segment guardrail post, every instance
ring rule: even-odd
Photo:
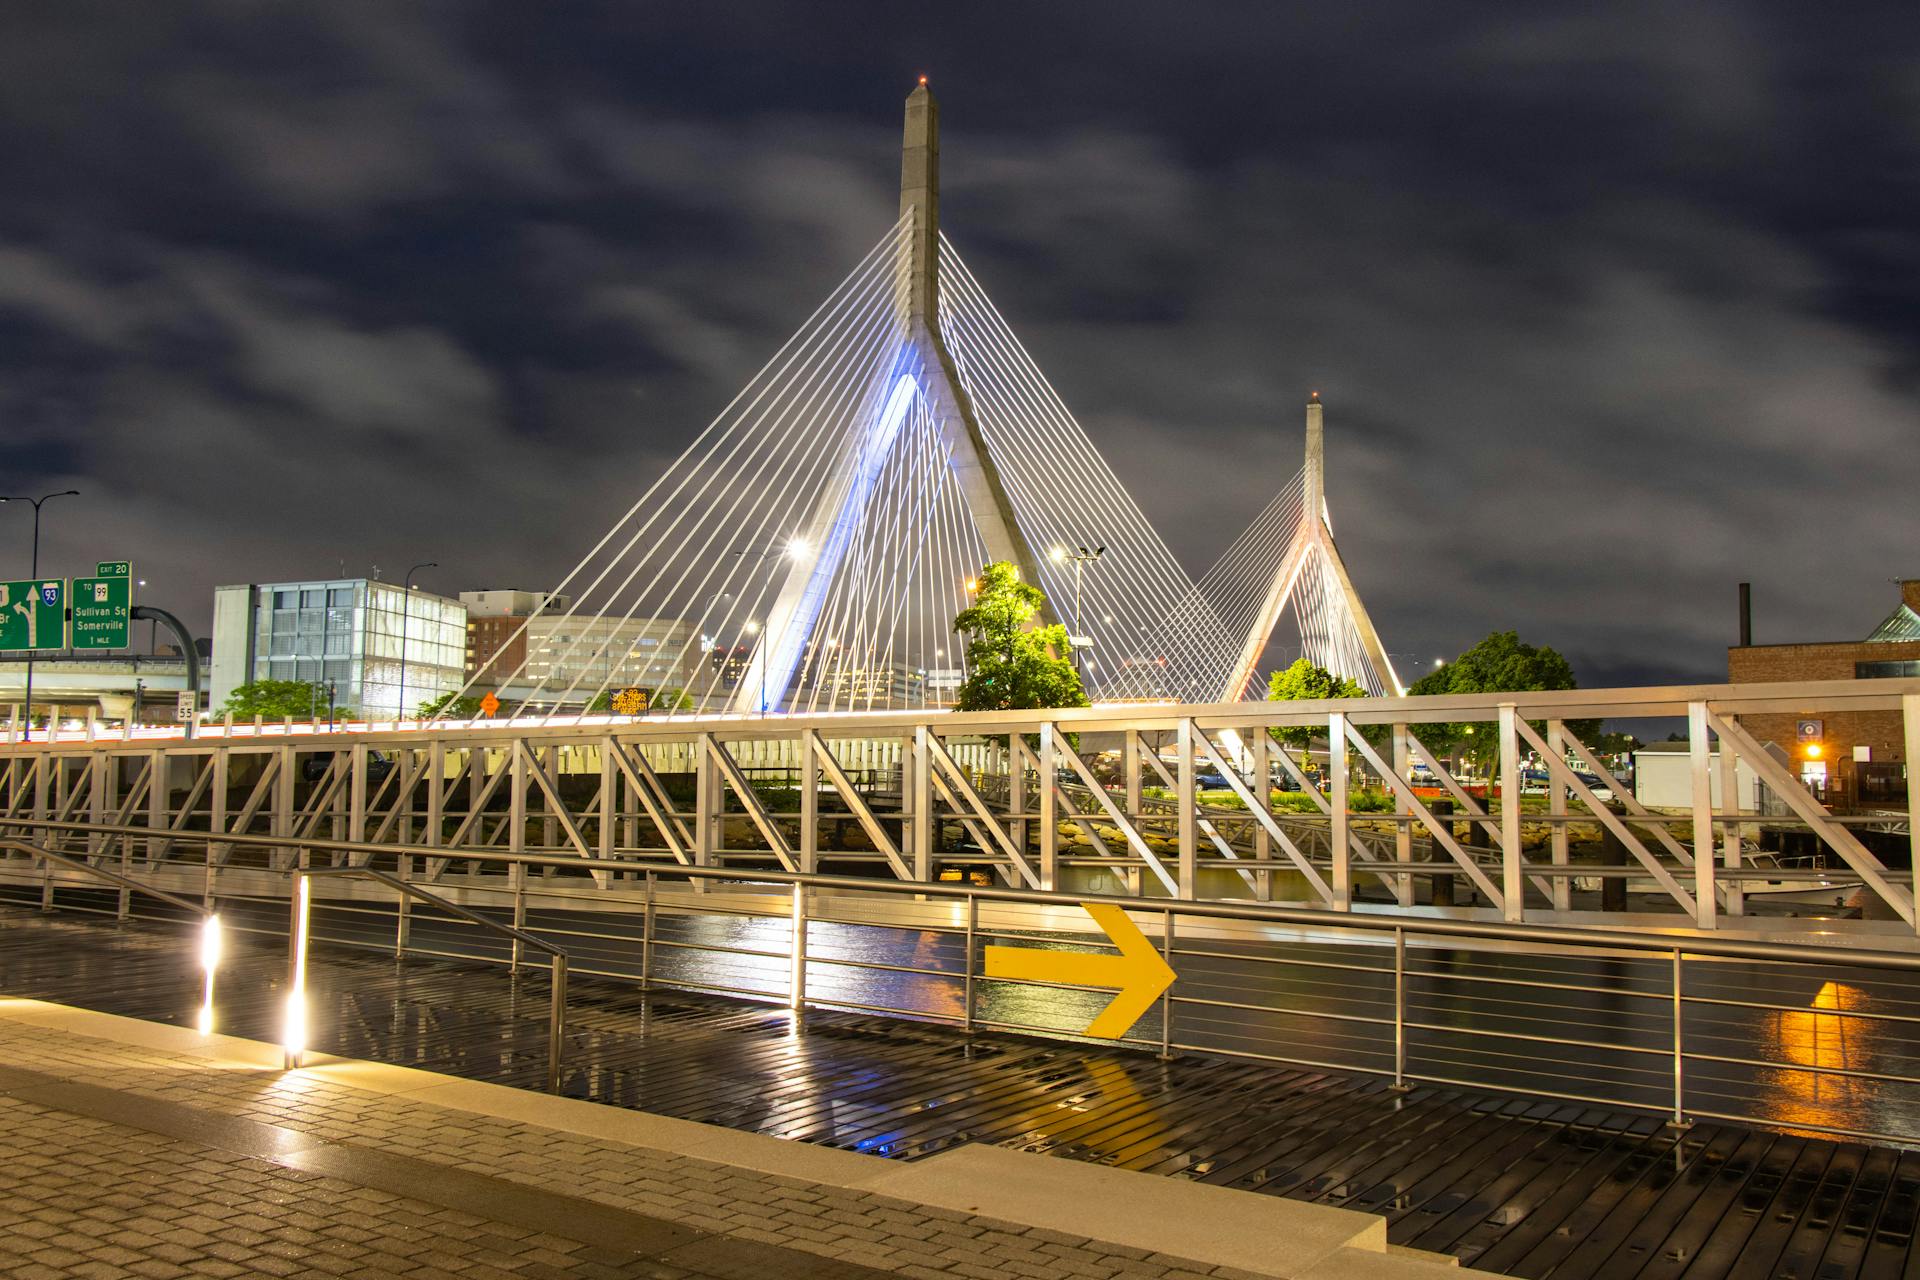
[[[1055,726],[1050,722],[1042,722],[1039,728],[1039,741],[1036,755],[1039,793],[1039,855],[1038,862],[1039,888],[1045,892],[1053,892],[1057,885],[1057,862],[1059,834],[1056,772],[1058,764],[1054,748]]]
[[[909,809],[911,861],[914,880],[924,882],[933,880],[932,856],[933,850],[933,786],[931,754],[928,747],[929,727],[925,724],[915,725],[913,736],[902,743],[903,804]]]
[[[1393,1090],[1403,1092],[1410,1088],[1405,1079],[1406,1065],[1405,1009],[1406,1003],[1406,938],[1404,929],[1396,927],[1394,933],[1394,1011],[1395,1062]]]
[[[568,961],[566,955],[556,952],[550,956],[550,989],[549,1034],[547,1066],[547,1087],[549,1092],[557,1093],[561,1092],[561,1065],[564,1040],[566,996],[568,981]]]
[[[1164,1060],[1170,1060],[1173,1056],[1171,1045],[1171,983],[1160,995],[1162,1027],[1160,1057]],[[1163,932],[1162,955],[1164,961],[1171,968],[1175,937],[1175,915],[1170,908],[1163,913]]]
[[[1683,953],[1678,947],[1672,951],[1672,1043],[1673,1105],[1669,1126],[1679,1129],[1691,1127],[1684,1114],[1683,977]]]
[[[1726,913],[1733,916],[1745,915],[1743,881],[1738,874],[1743,861],[1742,824],[1737,820],[1742,811],[1738,781],[1738,758],[1731,742],[1722,737],[1719,743],[1721,798],[1722,811],[1736,820],[1724,822],[1721,845],[1724,868],[1733,874],[1724,889]],[[1738,723],[1738,716],[1728,716],[1730,723]]]
[[[655,929],[656,901],[656,873],[649,868],[645,874],[643,905],[643,926],[641,968],[641,987],[643,991],[651,990],[653,941]]]
[[[1177,728],[1177,825],[1178,864],[1177,881],[1179,896],[1186,900],[1198,897],[1197,889],[1199,832],[1196,790],[1195,725],[1191,717],[1181,716]]]
[[[1696,925],[1702,929],[1716,928],[1718,909],[1715,875],[1716,852],[1714,828],[1714,809],[1711,791],[1711,761],[1707,703],[1694,700],[1688,707],[1692,813],[1693,819],[1692,848],[1695,878]]]
[[[1349,781],[1347,763],[1347,721],[1344,713],[1329,712],[1328,758],[1330,783],[1330,840],[1332,908],[1339,911],[1351,910],[1352,888]]]
[[[1498,705],[1498,726],[1500,761],[1501,811],[1500,815],[1503,913],[1505,921],[1516,923],[1524,921],[1525,880],[1522,871],[1522,806],[1517,729],[1517,706],[1511,702]]]
[[[803,1025],[806,1003],[808,912],[806,885],[797,883],[791,886],[791,933],[790,950],[791,962],[789,1004],[796,1026]]]
[[[214,752],[211,764],[211,792],[209,802],[209,835],[220,834],[227,830],[228,793],[231,769],[228,747],[223,742]],[[228,846],[217,844],[210,839],[205,843],[203,901],[208,912],[214,908],[217,867]]]
[[[1400,797],[1396,788],[1388,788],[1395,793],[1397,820],[1395,824],[1395,859],[1404,869],[1412,865],[1413,807],[1408,801]],[[1392,767],[1400,779],[1408,779],[1410,774],[1410,731],[1407,723],[1396,723],[1391,727]],[[1403,908],[1415,905],[1414,882],[1410,872],[1403,870],[1395,879],[1396,903]]]
[[[1560,782],[1558,773],[1550,766],[1548,780],[1551,823],[1551,862],[1557,873],[1551,882],[1551,904],[1556,911],[1566,911],[1571,909],[1570,836],[1566,818],[1568,814],[1568,789]],[[1567,753],[1564,721],[1554,719],[1547,722],[1547,741],[1550,753],[1557,759],[1564,761]]]
[[[311,892],[311,878],[302,872],[296,870],[291,888],[290,905],[288,972],[282,1039],[284,1070],[300,1067],[306,1042],[307,1014],[305,987]]]
[[[1916,903],[1920,905],[1920,694],[1902,695],[1902,706],[1908,798],[1911,881]],[[1914,912],[1916,931],[1920,931],[1920,906]]]
[[[512,743],[510,760],[509,851],[516,855],[526,853],[527,793],[528,783],[526,749],[522,740],[517,739]],[[508,871],[513,895],[512,922],[516,929],[524,927],[526,866],[524,861],[515,860]],[[513,938],[510,945],[511,962],[509,971],[517,975],[523,961],[523,948],[519,938]]]
[[[974,990],[975,984],[974,955],[978,930],[979,905],[977,896],[968,893],[963,974],[963,1016],[962,1025],[964,1033],[971,1035],[974,1031]]]

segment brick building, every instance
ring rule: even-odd
[[[1812,710],[1801,716],[1787,714],[1743,716],[1743,723],[1760,741],[1774,741],[1791,753],[1794,768],[1801,778],[1838,803],[1904,803],[1906,767],[1902,720],[1898,712],[1835,713]],[[1728,650],[1728,679],[1735,683],[1887,678],[1920,679],[1920,579],[1901,581],[1901,600],[1890,615],[1862,641],[1733,646]]]

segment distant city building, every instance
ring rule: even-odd
[[[464,681],[467,608],[461,602],[421,590],[365,579],[324,580],[216,587],[209,707],[216,712],[236,687],[258,679],[299,680],[332,685],[335,703],[372,718],[390,717],[460,688]],[[404,688],[400,687],[404,643]]]
[[[460,592],[459,599],[468,612],[465,658],[465,672],[470,678],[492,663],[493,667],[489,674],[503,680],[523,665],[526,657],[525,637],[521,633],[522,623],[544,605],[551,613],[562,614],[571,607],[571,598],[562,594],[507,589]]]
[[[571,607],[572,598],[564,594],[507,589],[488,589],[459,592],[459,601],[467,607],[469,620],[497,617],[528,617],[544,604],[549,612],[564,613]]]
[[[1902,717],[1898,711],[1833,713],[1810,710],[1806,713],[1744,714],[1741,722],[1759,741],[1774,741],[1790,752],[1798,776],[1833,802],[1868,805],[1904,802],[1906,791]],[[1728,679],[1733,683],[1817,681],[1895,677],[1920,678],[1920,578],[1900,581],[1901,599],[1890,614],[1862,640],[1830,642],[1733,646],[1728,650]]]
[[[179,695],[187,689],[187,663],[175,648],[163,655],[101,653],[68,655],[42,654],[35,661],[33,716],[36,724],[44,724],[48,717],[83,723],[89,711],[108,720],[123,720],[138,709],[136,718],[141,724],[177,724]],[[12,655],[0,659],[0,718],[10,722],[23,714],[26,663]]]
[[[625,619],[556,615],[522,619],[527,629],[518,643],[524,650],[524,670],[514,676],[518,663],[505,661],[513,652],[503,648],[494,668],[474,688],[506,686],[508,699],[532,698],[536,703],[574,704],[591,702],[599,693],[633,687],[649,689],[656,696],[664,689],[687,689],[700,669],[702,657],[689,623],[678,619],[641,618]]]

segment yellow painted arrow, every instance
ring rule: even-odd
[[[1113,999],[1084,1032],[1095,1038],[1119,1039],[1178,977],[1121,907],[1110,904],[1082,903],[1083,907],[1119,949],[1119,955],[1053,950],[1034,947],[986,946],[984,950],[986,977],[1014,981],[1037,981],[1119,989]]]

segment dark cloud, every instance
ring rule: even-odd
[[[1863,634],[1886,608],[1888,576],[1920,573],[1920,23],[1909,6],[1611,5],[1571,11],[1531,6],[972,6],[946,14],[760,1],[719,10],[656,7],[56,5],[11,18],[0,69],[0,403],[11,491],[79,486],[86,497],[47,518],[51,565],[132,553],[164,602],[204,624],[213,583],[441,560],[441,589],[554,581],[728,399],[893,220],[899,102],[916,71],[931,71],[944,102],[944,227],[1189,569],[1200,573],[1298,466],[1300,405],[1311,387],[1327,398],[1334,528],[1391,649],[1416,664],[1506,626],[1565,649],[1591,681],[1720,674],[1737,579],[1758,583],[1762,640]]]

